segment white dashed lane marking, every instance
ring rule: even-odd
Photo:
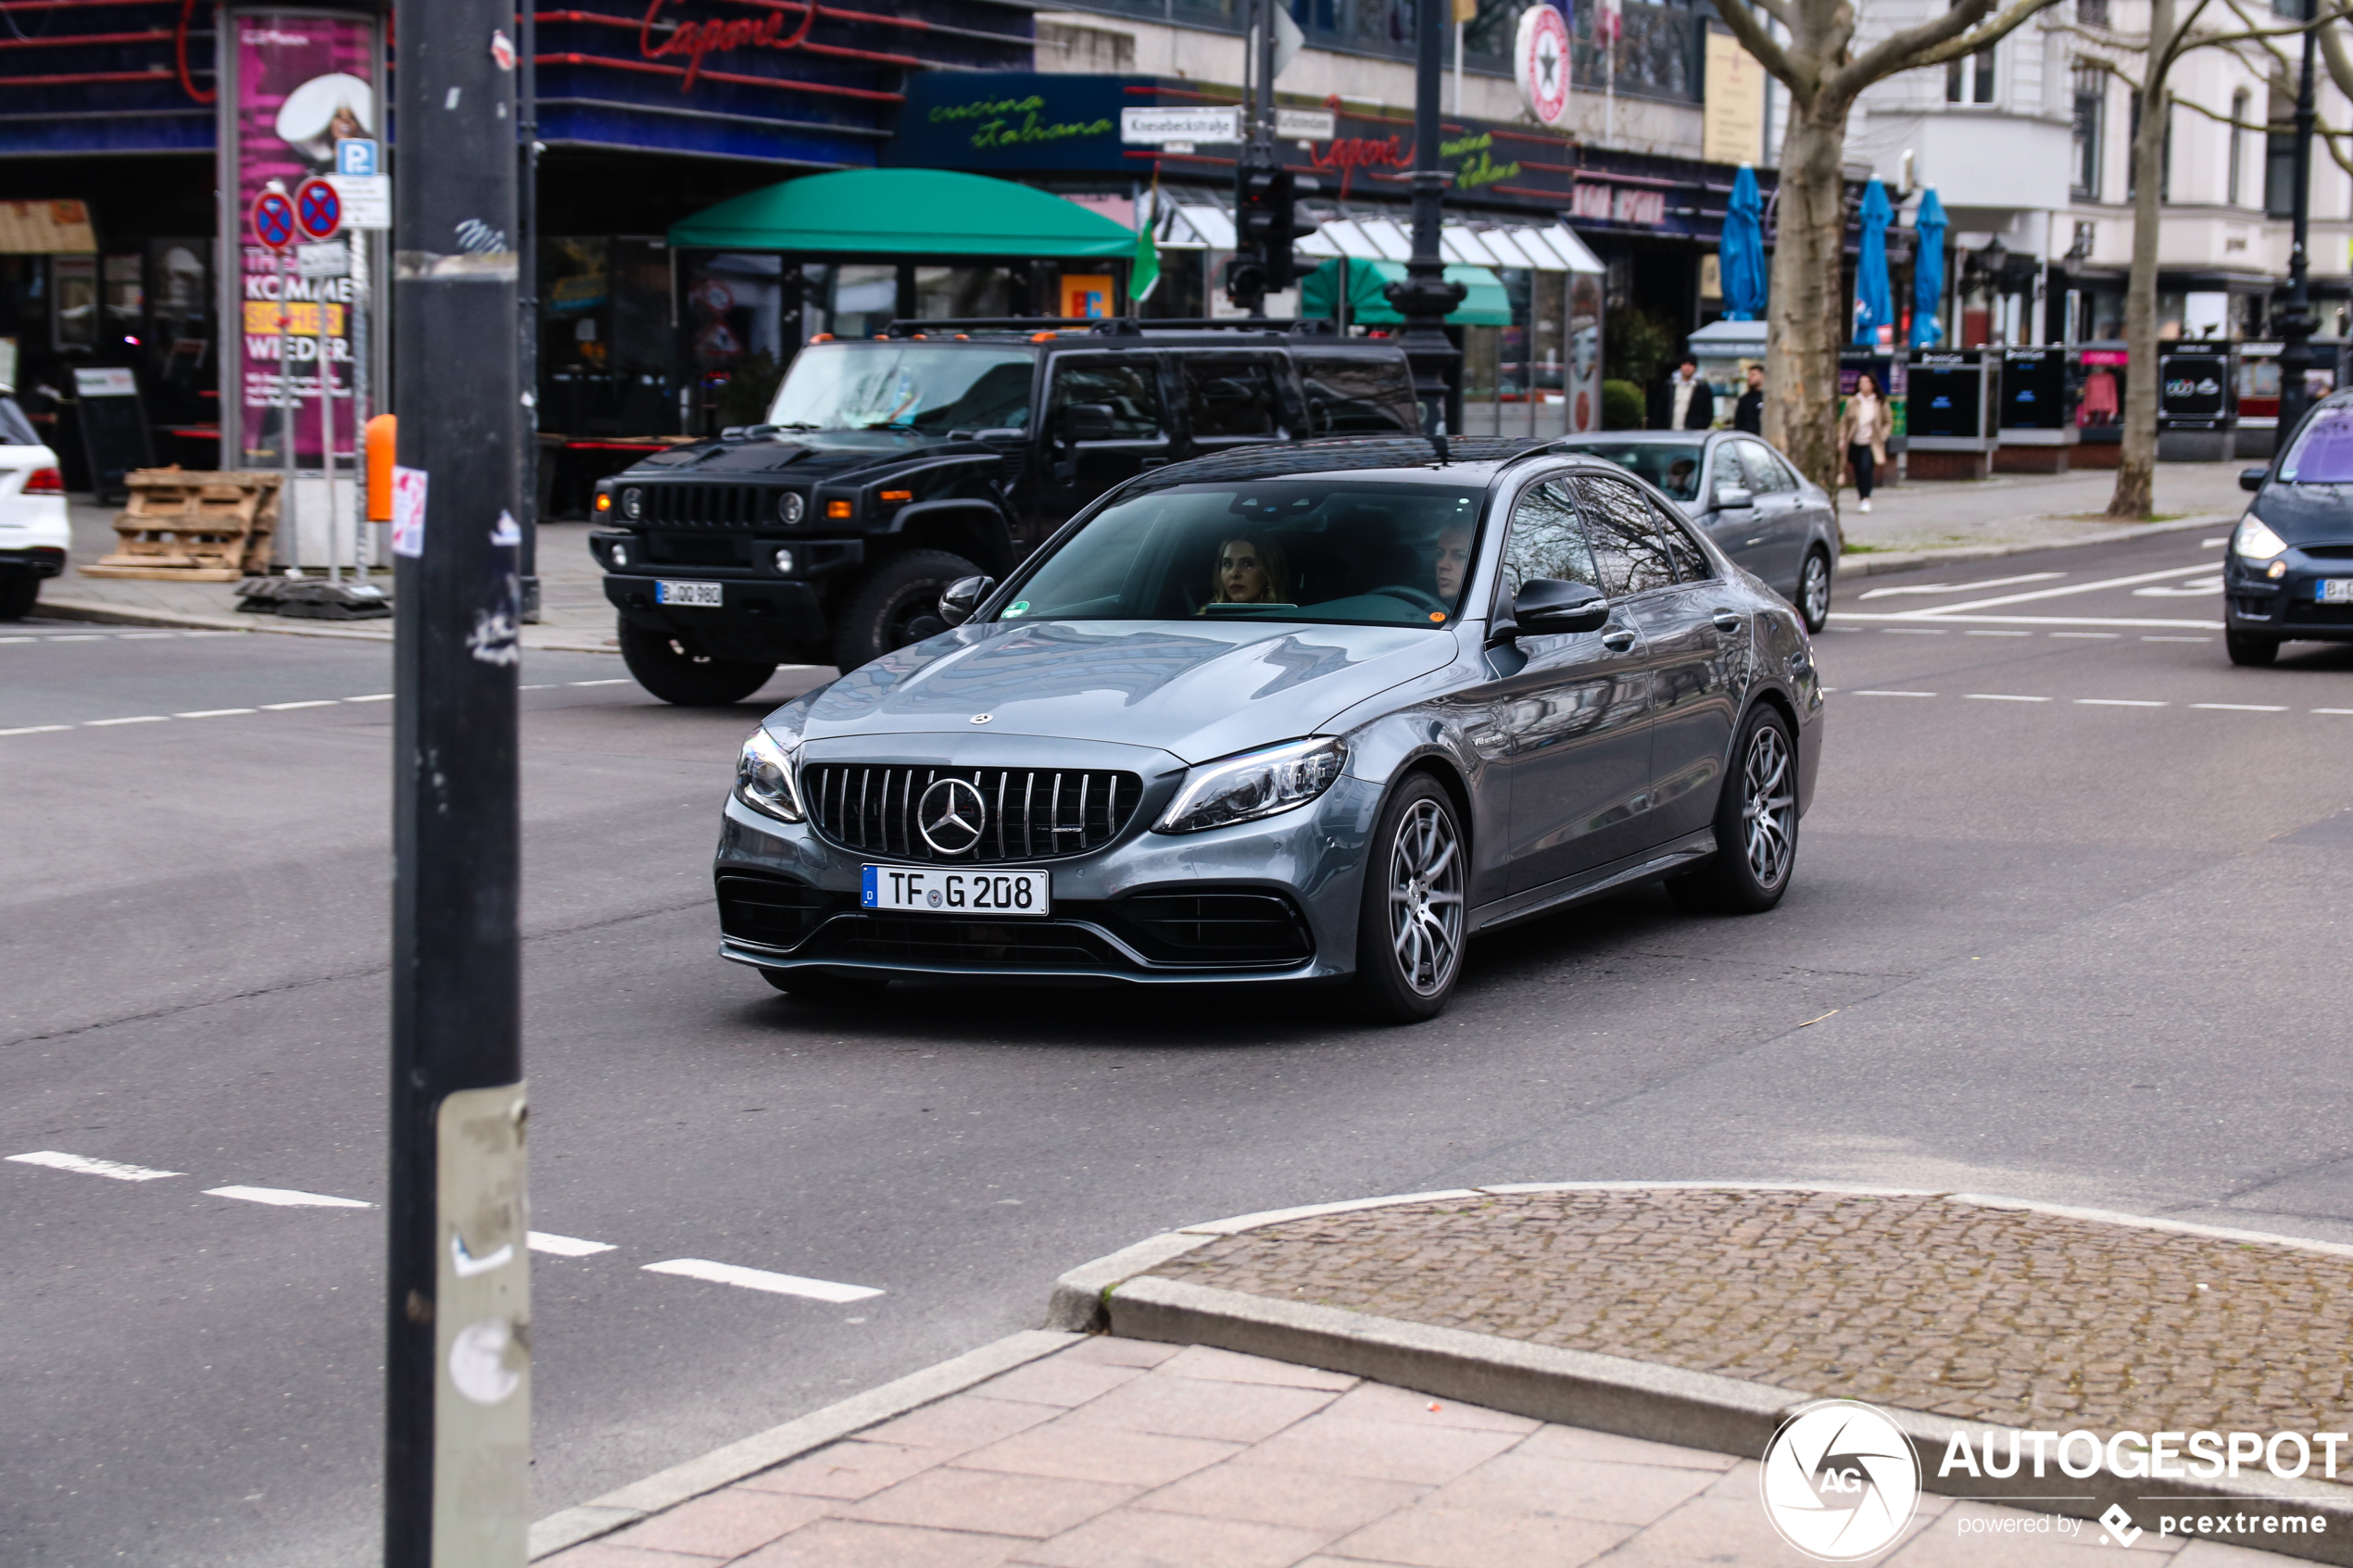
[[[528,1233],[528,1245],[533,1251],[565,1257],[585,1257],[615,1250],[614,1245],[548,1233],[534,1231]]]
[[[372,1209],[374,1205],[361,1200],[295,1190],[239,1185],[205,1189],[207,1195],[226,1198],[277,1207],[301,1207]]]
[[[2164,709],[2174,705],[2169,700],[2103,698],[2062,698],[2035,695],[1971,693],[1963,695],[1963,700],[2033,704],[2048,704],[2064,700],[2071,705],[2147,709]],[[1823,694],[1865,697],[1935,698],[1942,695],[1932,691],[1884,689],[1847,689],[1824,686]],[[2294,711],[2292,706],[2206,702],[2185,703],[2184,708],[2196,710],[2259,713],[2286,713]],[[2307,711],[2315,715],[2353,716],[2353,709],[2316,708]]]
[[[174,718],[190,720],[251,714],[258,710],[251,708],[231,708],[219,709],[185,711],[174,714]]]
[[[265,711],[279,711],[335,706],[335,699],[309,699],[260,705]]]
[[[109,727],[120,725],[170,721],[168,715],[145,715],[85,721],[84,727]]]
[[[2003,694],[1966,694],[1965,700],[2034,703],[2047,703],[2055,700],[2048,696]]]
[[[2171,705],[2166,701],[2141,699],[2073,698],[2075,705],[2127,707],[2133,708],[2163,708]]]
[[[2196,703],[2188,705],[2193,709],[2221,711],[2265,712],[2284,712],[2289,710],[2287,707],[2281,705],[2263,705],[2216,703]]]
[[[845,1304],[883,1295],[879,1289],[818,1280],[698,1259],[675,1259],[643,1266],[644,1272],[674,1275],[775,1294],[797,1296],[836,1304]]]
[[[329,708],[342,705],[384,703],[396,699],[394,693],[373,693],[334,699],[309,699],[242,707],[182,711],[170,714],[138,715],[82,721],[74,724],[57,723],[0,728],[0,737],[59,733],[78,728],[103,728],[184,720],[190,721]],[[520,691],[559,690],[560,684],[587,687],[632,684],[628,677],[519,686]]]
[[[45,1149],[6,1157],[9,1160],[126,1182],[144,1182],[177,1176],[184,1173],[153,1169]]]

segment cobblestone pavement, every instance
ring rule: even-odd
[[[1218,1350],[1092,1337],[955,1396],[541,1562],[549,1568],[1667,1568],[1806,1564],[1768,1524],[1755,1461],[1527,1420],[1338,1374]],[[2102,1538],[2097,1524],[1926,1495],[1904,1538],[1875,1563],[1908,1568],[1951,1564],[2077,1568]],[[2255,1568],[2286,1560],[2212,1541],[2183,1542],[2147,1530],[2133,1549],[2188,1568]]]
[[[1727,1375],[1799,1391],[2020,1426],[2145,1430],[2346,1430],[2353,1419],[2353,1363],[2345,1348],[2353,1301],[2353,1259],[2294,1247],[2243,1243],[1932,1197],[1711,1189],[1554,1192],[1396,1206],[1292,1221],[1224,1238],[1153,1272],[1203,1285]]]

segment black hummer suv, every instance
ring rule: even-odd
[[[946,628],[937,604],[950,583],[979,573],[1000,577],[1088,501],[1148,467],[1240,445],[1333,435],[1392,436],[1419,428],[1409,369],[1394,341],[1337,337],[1325,324],[1021,320],[899,321],[874,341],[815,340],[796,356],[765,422],[661,453],[598,484],[593,537],[628,670],[654,696],[683,705],[730,704],[752,694],[783,661],[854,667]]]

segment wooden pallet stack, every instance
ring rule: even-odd
[[[282,475],[269,472],[182,470],[175,468],[134,470],[125,478],[129,503],[112,522],[119,537],[116,551],[79,570],[86,577],[229,583],[271,571],[271,541],[278,518]]]

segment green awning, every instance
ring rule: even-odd
[[[825,172],[787,181],[719,204],[672,225],[667,239],[672,246],[842,255],[1132,259],[1137,243],[1134,231],[1067,200],[1023,184],[968,173],[922,169],[873,169]]]
[[[1382,292],[1387,283],[1406,279],[1405,264],[1389,260],[1349,259],[1347,263],[1350,323],[1388,327],[1402,324],[1402,319]],[[1446,318],[1450,325],[1509,326],[1513,319],[1506,289],[1491,270],[1473,264],[1454,264],[1445,267],[1445,279],[1464,284],[1467,291],[1462,305]],[[1340,258],[1328,259],[1302,280],[1301,314],[1309,317],[1333,317]]]

